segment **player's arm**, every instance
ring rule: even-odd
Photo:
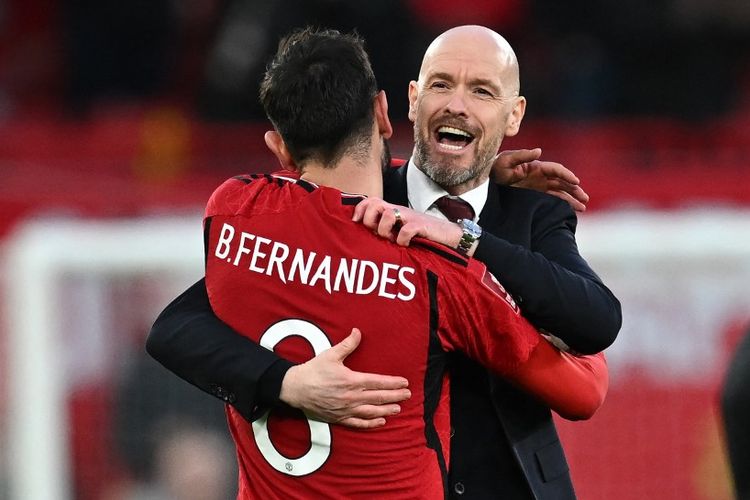
[[[464,273],[446,273],[438,285],[441,323],[444,327],[440,331],[446,348],[463,350],[471,357],[536,397],[563,417],[573,420],[590,418],[602,404],[608,388],[608,372],[604,355],[576,356],[560,351],[541,336],[537,330],[525,319],[511,297],[487,272],[483,265],[475,261],[470,261]]]
[[[563,417],[570,420],[590,419],[603,403],[608,389],[608,372],[606,359],[603,353],[583,356],[577,356],[561,351],[543,339],[530,354],[527,361],[519,365],[517,370],[509,375],[508,379],[529,393],[534,395]]]
[[[533,219],[530,249],[494,235],[490,231],[484,230],[474,254],[475,258],[484,263],[495,276],[502,277],[503,284],[519,302],[527,318],[537,327],[551,333],[565,342],[574,351],[586,354],[601,352],[613,343],[621,327],[622,316],[620,303],[579,253],[575,237],[577,218],[570,208],[558,200],[549,198],[543,201]],[[584,309],[587,314],[579,314]]]
[[[578,252],[575,236],[576,218],[571,209],[561,202],[550,198],[542,203],[533,221],[532,250],[493,235],[485,228],[469,254],[485,264],[494,275],[503,277],[504,284],[522,304],[526,316],[536,326],[555,335],[576,352],[590,354],[602,351],[614,341],[620,328],[622,319],[620,303]],[[368,198],[355,207],[352,220],[360,222],[381,236],[406,246],[416,237],[425,238],[455,249],[463,233],[458,225],[374,198]],[[582,309],[587,311],[586,315],[577,314]],[[395,216],[394,208],[398,209],[399,217]]]

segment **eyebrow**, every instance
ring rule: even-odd
[[[499,95],[503,94],[502,93],[502,89],[497,85],[488,79],[480,78],[475,78],[470,80],[469,84],[473,86],[484,86],[488,87]],[[448,73],[442,72],[439,72],[428,75],[427,81],[440,80],[454,81],[453,76]]]
[[[499,95],[503,94],[502,93],[502,89],[490,80],[477,78],[470,81],[471,85],[485,86],[490,88],[494,91]]]

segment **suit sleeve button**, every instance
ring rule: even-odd
[[[463,483],[461,482],[456,482],[454,485],[454,492],[458,495],[463,495],[465,492],[465,487]]]

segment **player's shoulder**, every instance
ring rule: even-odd
[[[223,182],[214,190],[209,199],[207,204],[205,213],[206,217],[222,214],[232,213],[238,210],[249,189],[257,189],[262,184],[267,181],[266,177],[261,174],[242,174],[227,179]]]
[[[246,207],[251,205],[257,207],[260,199],[267,199],[287,186],[293,186],[298,185],[304,189],[306,183],[298,179],[293,173],[285,172],[270,174],[244,174],[234,176],[226,180],[216,188],[210,197],[206,207],[205,216],[225,215],[238,214]]]
[[[490,273],[485,264],[475,259],[469,258],[457,251],[440,244],[427,240],[417,238],[412,241],[412,247],[421,253],[420,258],[438,279],[444,283],[443,289],[451,290],[450,296],[459,296],[482,289],[487,289],[506,302],[518,315],[520,311],[512,297],[494,276]]]
[[[411,248],[418,253],[417,257],[429,270],[445,279],[457,279],[463,281],[474,279],[480,279],[486,271],[486,267],[482,262],[468,257],[456,250],[441,244],[428,240],[420,238],[412,239]]]
[[[456,250],[450,248],[444,245],[422,238],[416,238],[412,240],[411,245],[414,251],[424,256],[422,258],[438,265],[443,265],[447,267],[453,267],[457,269],[466,269],[469,267],[470,259]]]

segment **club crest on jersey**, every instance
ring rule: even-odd
[[[505,301],[514,311],[516,314],[520,314],[520,310],[510,293],[505,290],[505,289],[495,277],[492,273],[485,269],[482,280],[482,283],[490,290]]]

